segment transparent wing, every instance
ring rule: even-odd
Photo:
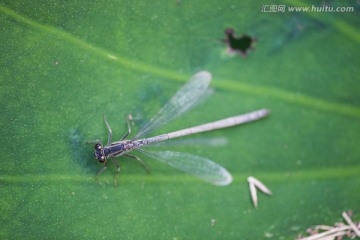
[[[210,95],[212,91],[209,87],[209,84],[211,80],[211,74],[206,71],[201,71],[194,75],[171,99],[139,132],[133,139],[137,139],[151,132],[151,131],[164,125],[180,115],[195,105],[201,100]]]
[[[205,158],[185,153],[176,152],[170,151],[146,151],[142,149],[136,149],[139,151],[152,158],[172,166],[178,169],[191,174],[205,181],[215,185],[222,186],[229,185],[232,181],[232,177],[230,173],[226,169],[212,161]]]

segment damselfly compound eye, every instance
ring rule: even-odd
[[[105,162],[105,157],[104,156],[100,156],[98,159],[99,162],[101,163]]]

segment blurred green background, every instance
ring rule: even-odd
[[[360,100],[359,65],[360,61],[359,4],[355,2],[327,1],[330,6],[354,6],[354,13],[261,13],[263,5],[312,6],[313,1],[187,1],[183,0],[161,1],[54,1],[1,1],[0,5],[0,73],[1,119],[0,138],[1,152],[0,177],[1,239],[268,239],[293,239],[314,224],[332,224],[341,220],[341,211],[353,209],[353,220],[360,220],[360,147]],[[102,175],[97,185],[95,175],[101,167],[93,158],[93,146],[85,144],[87,140],[108,138],[102,114],[106,114],[116,140],[125,133],[124,115],[130,113],[138,117],[134,131],[153,116],[192,75],[201,70],[209,70],[213,75],[212,86],[216,91],[209,99],[192,111],[163,128],[159,134],[263,108],[271,109],[271,117],[252,124],[196,135],[201,138],[225,137],[230,141],[225,147],[201,146],[181,146],[167,148],[209,158],[228,169],[235,181],[227,187],[216,187],[156,161],[142,157],[153,171],[148,176],[140,165],[131,159],[117,159],[122,169],[116,189],[113,185],[113,166]],[[225,37],[223,30],[233,27],[237,35],[248,34],[257,38],[256,49],[246,58],[228,55],[224,44],[219,41]],[[259,192],[259,208],[255,209],[252,204],[246,179],[251,175],[263,181],[273,192],[271,198]]]

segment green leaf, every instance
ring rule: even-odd
[[[360,140],[359,31],[359,20],[356,12],[340,13],[270,13],[260,12],[264,3],[245,1],[61,1],[4,1],[0,2],[1,42],[0,76],[1,116],[0,141],[2,148],[0,172],[1,239],[100,239],[265,239],[294,239],[311,226],[321,224],[331,225],[341,220],[341,211],[354,210],[353,221],[359,220],[360,184]],[[201,138],[226,137],[230,143],[225,146],[169,146],[169,150],[182,151],[211,159],[231,172],[235,182],[225,187],[213,186],[161,163],[141,156],[153,171],[149,176],[136,161],[128,158],[118,159],[121,169],[116,189],[113,184],[115,167],[111,166],[95,182],[95,175],[102,168],[93,158],[93,147],[84,142],[96,139],[106,140],[108,134],[102,117],[105,113],[117,140],[126,132],[125,115],[131,113],[136,119],[133,133],[150,119],[191,76],[202,69],[213,73],[212,87],[216,90],[209,100],[157,132],[164,133],[264,108],[272,110],[269,118],[242,126],[196,135]],[[256,49],[245,58],[239,55],[229,56],[221,39],[225,38],[224,29],[232,27],[236,35],[247,34],[257,38]],[[258,192],[259,206],[256,210],[252,204],[246,178],[254,175],[273,191],[271,198]],[[312,6],[313,2],[275,2],[289,6]],[[335,6],[351,4],[331,2]]]

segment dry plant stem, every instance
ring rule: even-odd
[[[356,236],[360,237],[360,224],[354,224],[348,214],[348,213],[344,212],[343,211],[342,216],[347,223],[348,225],[343,224],[345,223],[336,223],[334,227],[323,225],[321,225],[315,226],[314,230],[326,230],[323,232],[319,233],[303,238],[297,240],[327,240],[342,239],[342,235],[343,236],[347,235],[348,237],[355,238]]]
[[[360,232],[359,230],[352,221],[346,212],[343,212],[342,215],[343,217],[346,221],[351,227],[358,237],[360,237]]]
[[[300,240],[320,240],[318,239],[324,240],[333,235],[336,234],[336,236],[340,236],[346,234],[346,230],[350,229],[350,226],[343,226],[345,227],[333,228],[325,232],[319,233],[318,234],[303,238],[299,239]],[[341,235],[337,235],[340,231],[342,233]],[[334,238],[329,238],[332,239]]]
[[[262,182],[255,178],[251,176],[249,176],[247,180],[248,180],[250,191],[251,196],[254,207],[256,208],[258,207],[258,203],[257,192],[256,188],[260,189],[260,190],[266,194],[271,195],[272,193]]]

